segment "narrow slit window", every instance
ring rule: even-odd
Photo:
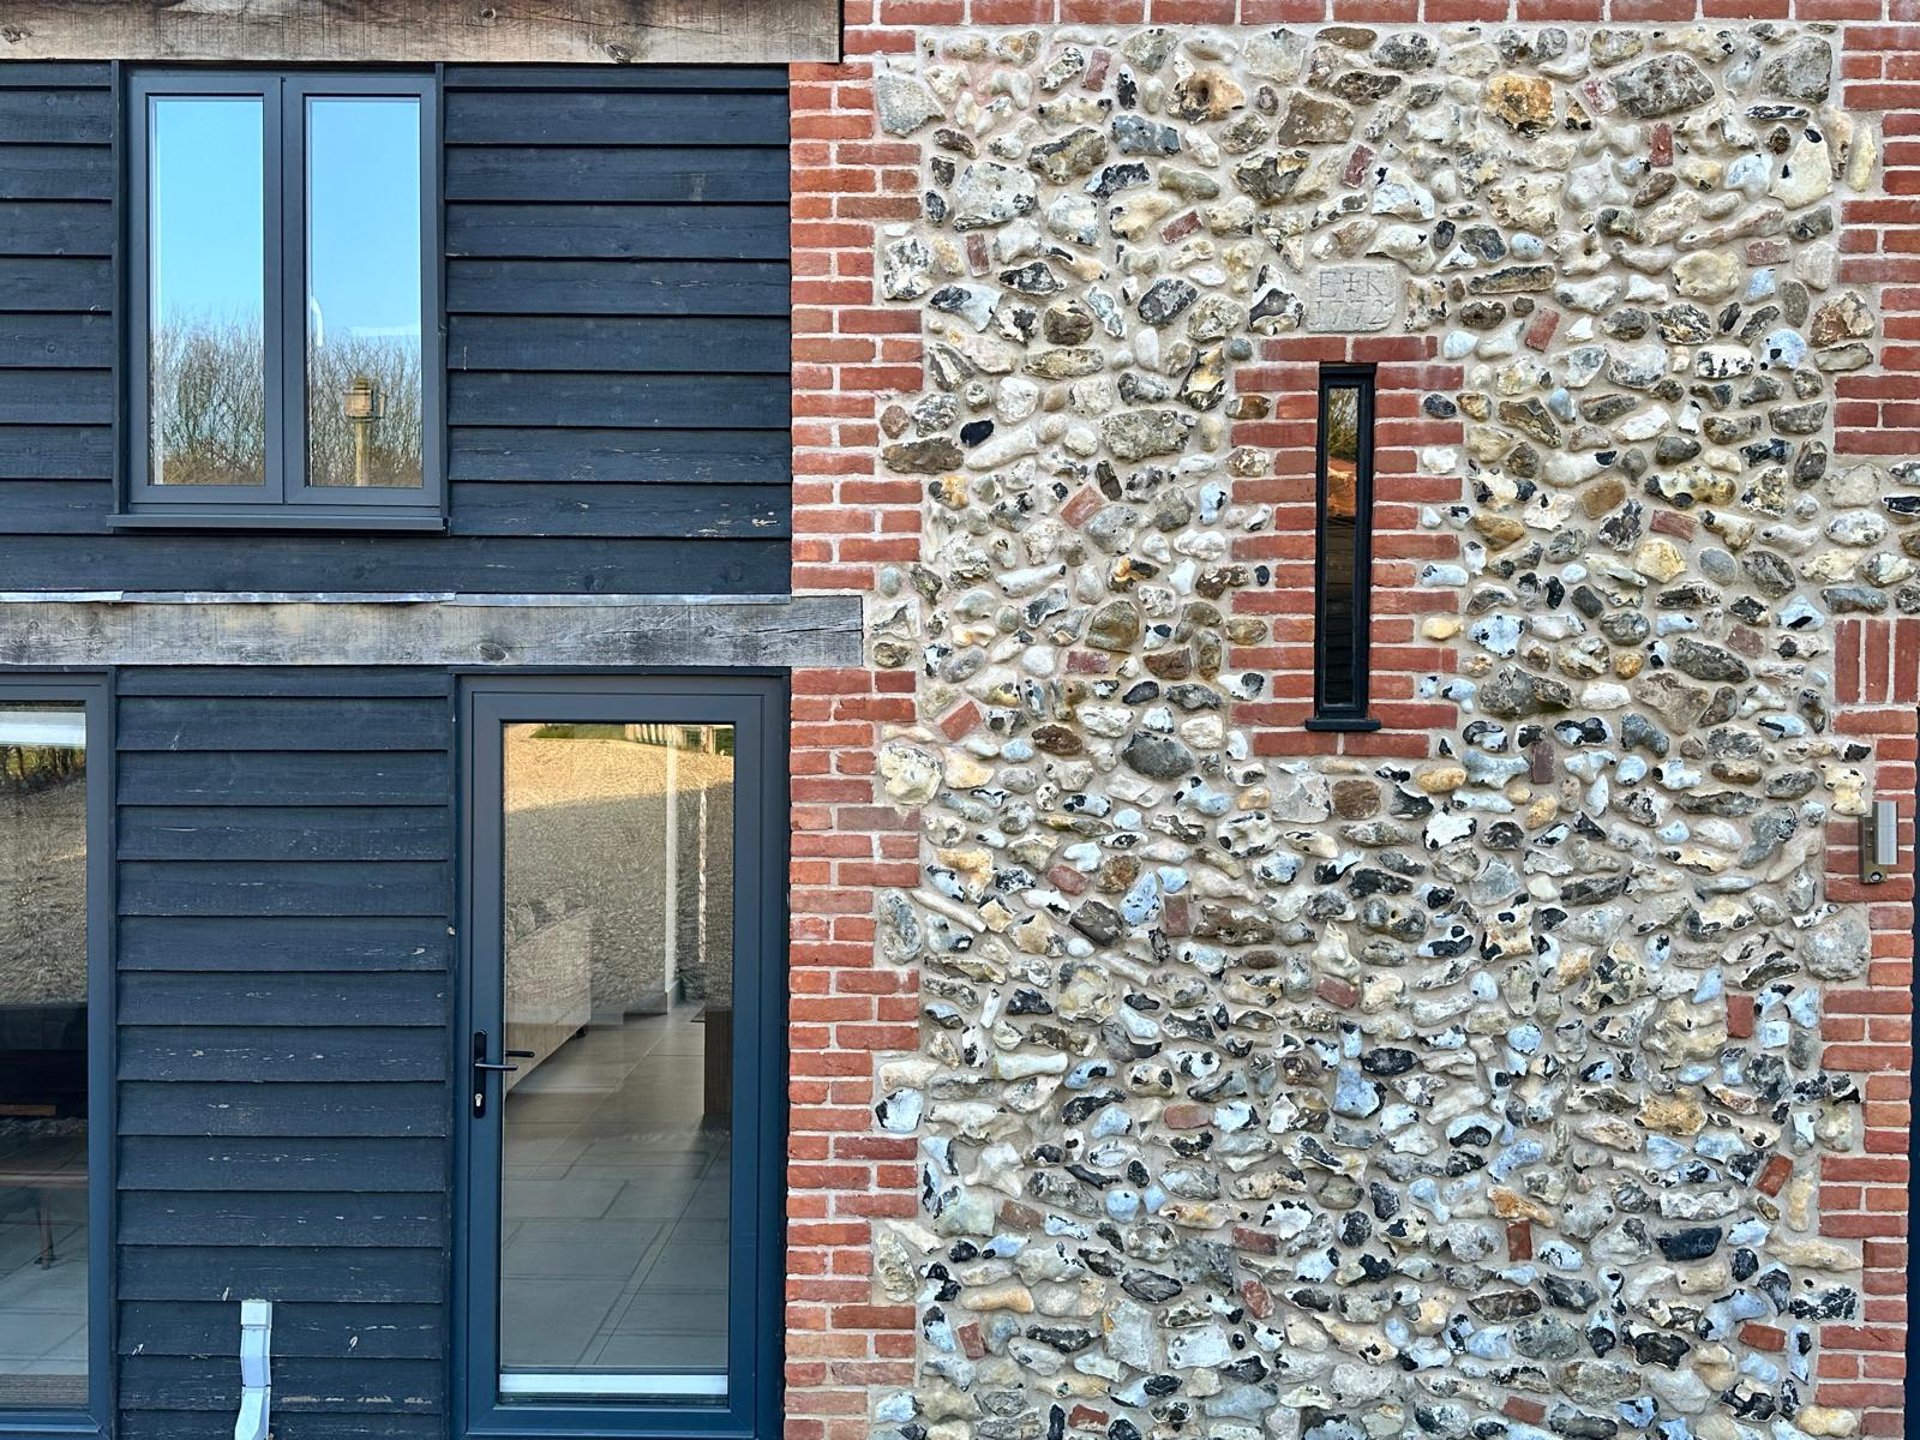
[[[1315,706],[1309,729],[1372,729],[1379,723],[1368,715],[1368,639],[1370,615],[1374,392],[1374,377],[1371,368],[1325,367],[1320,375],[1318,412],[1315,599]]]

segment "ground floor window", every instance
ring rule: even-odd
[[[107,803],[104,767],[92,754],[104,707],[104,688],[86,682],[9,678],[0,682],[0,1430],[30,1428],[44,1418],[70,1428],[76,1413],[104,1414],[106,1310],[104,1222],[107,1194],[107,1097],[100,1082],[105,1016],[97,950],[105,941],[94,914],[104,895],[98,818]]]
[[[551,1433],[556,1429],[765,1434],[778,1367],[774,1330],[780,1193],[780,836],[784,834],[780,689],[773,680],[485,681],[468,690],[469,892],[465,1285],[468,1429],[491,1433]]]

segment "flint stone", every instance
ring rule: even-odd
[[[1431,39],[1417,32],[1408,34],[1394,33],[1381,38],[1371,53],[1374,63],[1390,69],[1407,72],[1430,68],[1436,61],[1436,47]]]
[[[1170,108],[1177,116],[1190,121],[1220,120],[1245,105],[1246,91],[1229,75],[1219,68],[1204,68],[1196,71],[1174,85],[1170,99]]]
[[[1539,1360],[1568,1360],[1579,1354],[1585,1346],[1581,1331],[1554,1316],[1542,1315],[1523,1320],[1513,1329],[1513,1347],[1528,1358]]]
[[[958,468],[964,463],[964,452],[958,443],[948,437],[933,437],[887,446],[882,453],[882,458],[889,468],[901,473],[937,475]]]
[[[1575,1360],[1564,1367],[1560,1376],[1560,1388],[1572,1399],[1582,1404],[1605,1405],[1625,1399],[1637,1392],[1640,1382],[1638,1374],[1632,1367],[1616,1362],[1596,1360]]]
[[[1146,731],[1136,731],[1121,752],[1121,759],[1133,770],[1152,779],[1171,780],[1181,778],[1192,770],[1196,762],[1194,753],[1178,740]]]
[[[1780,598],[1792,592],[1796,585],[1796,577],[1791,566],[1786,560],[1770,551],[1762,550],[1751,550],[1740,556],[1740,564],[1760,592],[1770,598]]]
[[[1277,142],[1282,145],[1342,143],[1351,137],[1355,122],[1351,108],[1337,100],[1320,98],[1303,92],[1296,92],[1278,129]]]
[[[1035,147],[1028,155],[1028,167],[1058,186],[1089,174],[1107,160],[1108,144],[1106,137],[1096,130],[1083,126],[1057,141]]]
[[[959,231],[996,227],[1033,212],[1038,206],[1037,186],[1031,174],[991,161],[982,161],[966,166],[952,188],[953,228]]]
[[[1488,83],[1485,105],[1489,113],[1520,134],[1533,135],[1541,133],[1552,124],[1554,116],[1554,93],[1552,84],[1547,78],[1507,73],[1494,76]]]
[[[1802,943],[1803,959],[1808,973],[1821,980],[1834,981],[1851,981],[1864,975],[1871,950],[1871,937],[1865,926],[1855,917],[1843,916],[1829,921],[1809,931]]]
[[[1115,117],[1111,127],[1114,146],[1122,155],[1147,155],[1168,156],[1178,153],[1181,147],[1180,133],[1172,126],[1154,122],[1144,117],[1129,114]]]
[[[1681,636],[1675,639],[1672,655],[1675,667],[1699,681],[1740,682],[1749,679],[1751,672],[1746,662],[1725,649]]]
[[[881,73],[874,80],[875,102],[881,127],[887,133],[898,136],[910,135],[931,121],[944,117],[944,111],[927,87],[918,78],[891,73]]]
[[[1290,197],[1309,164],[1309,157],[1302,150],[1280,155],[1268,155],[1242,162],[1234,171],[1234,182],[1248,195],[1264,206],[1279,203]]]
[[[1174,1369],[1217,1369],[1228,1364],[1234,1356],[1225,1327],[1216,1324],[1187,1329],[1175,1330],[1168,1335],[1166,1341],[1169,1366]]]
[[[1143,321],[1157,328],[1166,326],[1193,304],[1198,295],[1198,290],[1190,281],[1176,277],[1167,277],[1156,282],[1142,296],[1136,307]]]
[[[1721,1242],[1724,1232],[1721,1226],[1700,1226],[1656,1236],[1656,1242],[1662,1254],[1670,1261],[1699,1260],[1712,1255]]]
[[[1135,1370],[1151,1372],[1158,1367],[1156,1314],[1144,1306],[1124,1298],[1108,1306],[1103,1317],[1104,1343],[1108,1357]]]
[[[1147,184],[1151,174],[1145,165],[1136,162],[1105,165],[1097,174],[1088,180],[1084,188],[1087,194],[1106,199],[1123,190]]]
[[[1180,1294],[1184,1288],[1180,1281],[1170,1276],[1150,1271],[1135,1269],[1127,1272],[1121,1279],[1121,1286],[1128,1294],[1141,1301],[1149,1303],[1162,1303]]]
[[[1307,38],[1297,30],[1276,29],[1252,38],[1245,46],[1242,62],[1247,73],[1257,77],[1283,83],[1294,81],[1301,74],[1309,49]]]
[[[1138,641],[1141,629],[1141,619],[1138,606],[1132,600],[1116,599],[1097,610],[1089,623],[1086,642],[1095,648],[1113,652],[1123,652],[1131,649]]]
[[[1710,80],[1693,60],[1681,54],[1664,54],[1650,59],[1615,77],[1613,83],[1617,99],[1627,114],[1642,119],[1655,119],[1702,105],[1713,99],[1714,89]]]
[[[1185,448],[1189,420],[1179,412],[1172,410],[1136,410],[1116,413],[1103,419],[1100,426],[1108,448],[1121,460],[1136,461],[1156,456],[1174,454]]]
[[[1505,718],[1521,718],[1542,713],[1564,711],[1573,708],[1574,696],[1570,688],[1560,682],[1535,675],[1517,667],[1509,666],[1503,668],[1478,688],[1479,706],[1489,714]]]
[[[1783,54],[1770,61],[1761,71],[1760,84],[1766,93],[1816,104],[1826,100],[1830,90],[1833,66],[1833,51],[1829,41],[1809,35],[1797,41]]]
[[[1495,1323],[1520,1318],[1538,1313],[1542,1307],[1539,1296],[1530,1289],[1511,1288],[1484,1292],[1468,1299],[1468,1307],[1484,1320]]]
[[[1125,933],[1123,918],[1110,906],[1098,900],[1087,900],[1074,911],[1069,922],[1074,929],[1098,945],[1112,945]]]

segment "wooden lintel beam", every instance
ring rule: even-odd
[[[840,0],[8,0],[0,9],[0,59],[311,63],[396,62],[656,64],[747,64],[837,60],[840,54]]]
[[[633,597],[571,603],[568,597],[498,598],[285,597],[261,598],[182,596],[168,599],[58,598],[0,600],[0,664],[22,667],[312,665],[470,667],[579,666],[848,667],[863,663],[859,597],[801,597],[788,601],[718,601]]]

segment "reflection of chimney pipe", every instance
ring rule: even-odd
[[[370,377],[360,376],[350,382],[343,396],[342,408],[344,416],[352,428],[354,439],[354,487],[366,487],[369,483],[370,428],[384,417],[386,402],[384,394]]]

